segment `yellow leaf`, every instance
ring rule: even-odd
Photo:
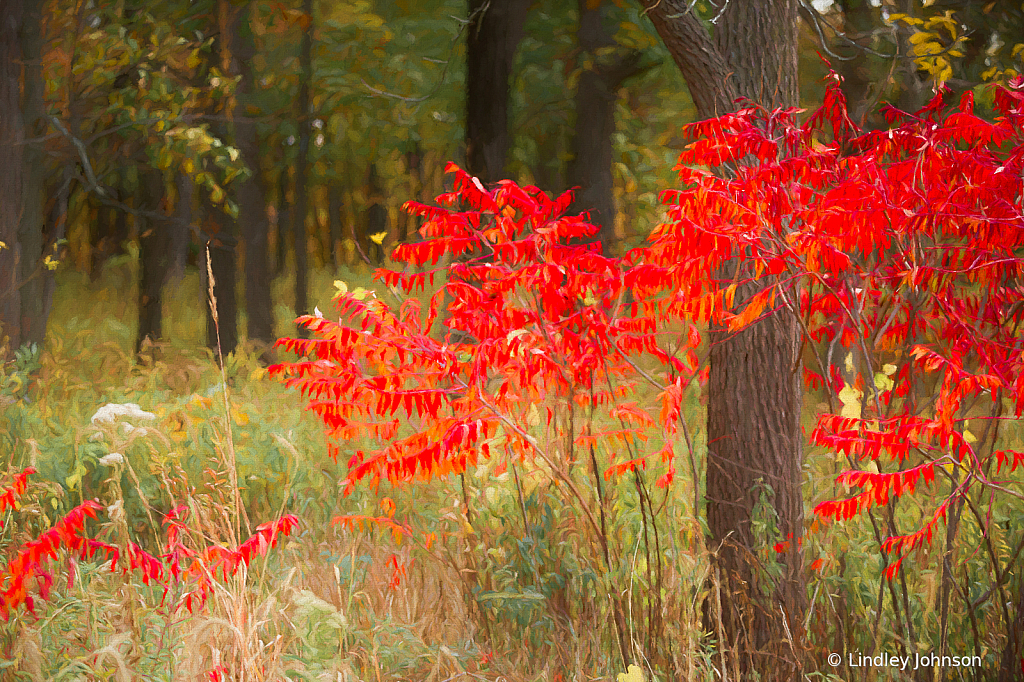
[[[645,682],[645,678],[642,669],[638,666],[634,664],[630,664],[627,669],[627,673],[619,673],[617,676],[617,682]]]
[[[246,426],[249,422],[249,418],[246,412],[233,407],[231,411],[232,416],[235,422],[239,426]]]
[[[846,384],[843,389],[839,393],[839,399],[843,405],[841,412],[841,416],[849,418],[861,418],[861,400],[863,396],[863,392]]]
[[[386,232],[380,232],[369,236],[369,239],[374,243],[380,245],[382,244],[387,234]]]

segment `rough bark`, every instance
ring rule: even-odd
[[[248,338],[259,343],[267,350],[274,344],[273,309],[269,284],[268,241],[269,225],[266,212],[265,190],[262,185],[255,119],[247,109],[247,104],[256,88],[251,64],[255,53],[255,45],[248,19],[251,5],[237,12],[231,27],[232,72],[241,76],[236,94],[238,99],[233,115],[236,145],[240,152],[241,160],[251,170],[251,175],[240,183],[237,191],[238,207],[238,222],[245,255],[244,268],[246,309],[248,321]]]
[[[23,148],[24,134],[20,105],[21,50],[19,35],[23,11],[21,0],[9,0],[0,4],[0,241],[3,245],[0,249],[0,346],[4,335],[8,338],[8,350],[12,351],[22,345],[20,271],[21,253],[18,238],[23,190]]]
[[[745,679],[788,680],[800,677],[803,615],[806,601],[800,548],[796,540],[802,533],[800,390],[797,362],[798,330],[795,319],[780,313],[737,334],[712,329],[707,415],[708,455],[706,476],[707,514],[716,571],[720,579],[725,640],[719,646],[731,648]],[[709,118],[735,110],[735,100],[742,96],[769,108],[797,105],[797,0],[764,0],[728,3],[710,31],[685,0],[644,0],[648,14],[685,78],[700,118]],[[776,512],[778,539],[793,539],[779,557],[782,577],[774,580],[761,568],[761,557],[777,538],[756,536],[752,520],[762,501]],[[755,293],[749,285],[736,300]],[[718,276],[731,279],[735,271],[722,271]]]
[[[614,220],[616,215],[613,190],[613,135],[615,131],[615,109],[618,90],[626,80],[642,72],[641,53],[634,50],[623,50],[602,59],[597,50],[614,46],[614,41],[603,21],[604,5],[594,5],[586,0],[579,0],[579,28],[577,34],[580,49],[592,60],[593,66],[584,70],[579,78],[575,99],[576,121],[573,142],[573,158],[569,168],[569,183],[577,188],[573,211],[589,211],[590,222],[600,229],[595,239],[601,242],[604,253],[609,253],[614,241]]]
[[[467,109],[466,132],[467,171],[485,183],[495,182],[503,177],[510,141],[508,128],[510,81],[516,48],[520,42],[530,0],[469,0],[469,19],[467,46]]]

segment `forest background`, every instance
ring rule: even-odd
[[[377,266],[410,275],[429,265],[412,247],[443,235],[421,229],[433,213],[402,208],[453,191],[452,160],[488,189],[505,177],[555,196],[573,189],[569,214],[585,212],[597,231],[567,234],[571,243],[599,243],[606,254],[625,257],[667,221],[660,192],[682,186],[676,162],[701,131],[683,125],[733,110],[739,95],[770,107],[827,105],[834,70],[852,122],[867,132],[901,125],[881,104],[917,113],[944,87],[948,104],[971,92],[982,118],[997,116],[995,91],[1021,72],[1024,7],[1010,2],[751,2],[745,12],[726,2],[331,2],[55,2],[4,2],[0,17],[0,319],[4,336],[0,428],[3,451],[3,677],[13,679],[646,679],[1018,679],[1022,673],[1020,485],[1012,478],[941,508],[968,510],[943,532],[943,545],[908,541],[916,561],[909,569],[891,539],[935,528],[934,507],[880,498],[877,515],[833,513],[833,526],[811,511],[822,501],[845,497],[843,443],[729,454],[712,449],[716,360],[738,348],[707,340],[724,318],[673,320],[663,331],[687,338],[690,383],[659,375],[646,389],[591,383],[589,411],[576,383],[532,400],[503,429],[472,436],[515,454],[491,458],[465,441],[467,456],[420,463],[405,475],[367,468],[367,455],[410,433],[451,435],[418,406],[388,432],[399,403],[375,403],[376,418],[349,432],[268,375],[268,364],[317,399],[290,350],[319,351],[299,339],[274,349],[277,338],[321,333],[337,304],[387,328],[390,319],[365,301],[429,303],[449,273],[411,292],[405,279],[370,277]],[[805,440],[823,412],[849,413],[870,389],[891,390],[899,357],[825,344],[837,377],[798,394],[790,441]],[[711,513],[721,462],[763,458],[744,481],[740,513]],[[1018,421],[970,435],[963,411],[957,434],[986,442],[988,460],[1017,468]],[[970,658],[913,672],[860,665],[858,656],[918,654]],[[484,332],[443,337],[443,320],[420,336],[458,345],[459,363],[473,359]],[[785,386],[761,390],[754,376],[746,410],[783,405]],[[473,277],[454,242],[443,242],[454,282]],[[967,471],[950,462],[939,467],[951,501]],[[485,210],[464,176],[456,209]],[[768,476],[775,455],[793,470],[790,488]],[[465,406],[465,387],[447,387],[452,415]],[[744,81],[754,59],[772,67],[753,86]],[[522,328],[497,334],[511,348],[528,340]],[[602,292],[595,282],[578,296],[585,308]],[[368,350],[362,368],[384,360],[380,347]],[[602,389],[615,407],[595,411]],[[640,363],[637,376],[656,375],[655,365]],[[874,461],[853,468],[878,474]]]

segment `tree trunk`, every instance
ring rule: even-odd
[[[508,129],[508,102],[510,90],[510,80],[516,48],[520,42],[530,0],[469,0],[469,20],[467,44],[467,110],[466,129],[467,171],[485,183],[495,182],[503,177],[510,140]]]
[[[1014,621],[1007,629],[1008,636],[1002,654],[1000,668],[998,675],[998,682],[1008,682],[1019,681],[1024,673],[1024,579],[1019,579],[1015,608],[1011,613],[1015,613]]]
[[[237,240],[231,233],[231,223],[221,207],[208,202],[206,206],[206,217],[204,229],[207,238],[201,264],[203,276],[203,297],[206,302],[207,332],[207,347],[226,356],[236,350],[238,339],[236,286],[236,260]],[[209,266],[214,278],[213,294],[216,311],[216,317],[211,309],[209,297],[210,284],[207,274],[207,252],[209,256]]]
[[[792,316],[776,315],[735,334],[712,329],[707,413],[708,455],[706,478],[708,528],[721,590],[724,638],[719,647],[736,646],[730,653],[746,679],[787,680],[800,678],[803,638],[802,626],[806,599],[799,542],[803,524],[801,484],[800,375],[798,368],[798,326]],[[644,0],[648,14],[686,79],[700,118],[709,118],[732,111],[740,95],[770,108],[797,105],[797,0],[764,0],[727,3],[711,33],[685,0]],[[765,511],[764,502],[777,514],[777,537],[791,542],[779,556],[782,578],[772,579],[763,569],[760,558],[776,543],[774,537],[757,537],[752,522],[754,515]],[[739,291],[738,301],[755,293],[752,286]],[[718,276],[731,279],[735,273],[723,270]]]
[[[303,9],[305,20],[300,53],[300,70],[299,91],[297,100],[299,132],[298,141],[298,157],[296,165],[295,198],[295,207],[292,224],[294,233],[295,263],[295,315],[302,315],[308,313],[307,288],[307,242],[306,231],[307,197],[308,155],[311,133],[311,104],[310,89],[312,82],[312,45],[314,25],[312,0],[304,0]],[[306,335],[306,328],[299,326],[298,333],[302,338]]]
[[[276,212],[276,254],[274,266],[274,277],[282,274],[286,266],[288,237],[290,233],[291,217],[292,213],[287,196],[289,185],[289,177],[286,152],[284,152],[278,176],[278,204]]]
[[[256,51],[249,20],[250,5],[239,10],[231,24],[231,51],[233,59],[233,72],[242,75],[237,90],[237,102],[233,115],[235,131],[235,143],[240,152],[243,163],[250,169],[251,176],[241,182],[237,192],[239,212],[238,221],[245,252],[245,292],[249,339],[258,342],[268,352],[274,343],[273,308],[269,284],[268,243],[269,224],[267,219],[265,193],[262,183],[255,121],[245,108],[256,88],[251,64]]]
[[[19,237],[21,206],[23,198],[23,174],[24,132],[21,113],[20,84],[22,54],[19,36],[23,11],[21,0],[8,0],[0,4],[0,348],[3,344],[3,336],[7,336],[7,349],[9,353],[22,345],[20,264],[22,259]]]
[[[73,168],[69,165],[65,165],[61,173],[61,182],[53,197],[48,219],[47,239],[45,251],[57,258],[62,258],[67,249],[59,249],[58,245],[66,237],[69,218],[68,214],[71,189],[73,181]],[[48,320],[51,311],[56,288],[55,279],[51,270],[47,269],[44,272],[43,302],[44,320]]]
[[[848,104],[848,111],[851,119],[861,127],[865,127],[875,112],[878,96],[872,96],[873,80],[869,72],[870,61],[866,54],[859,54],[855,58],[839,62],[837,67],[843,79],[841,87]],[[881,21],[876,17],[879,13],[871,4],[870,0],[838,0],[844,17],[843,28],[847,37],[855,42],[862,43],[870,36],[873,30]],[[848,45],[836,46],[840,54],[846,55],[854,50]],[[878,83],[876,90],[885,86]]]
[[[168,277],[169,282],[179,283],[184,275],[188,257],[193,217],[194,184],[187,174],[179,172],[175,178],[176,198],[169,249],[171,262]]]
[[[94,283],[101,277],[104,264],[112,256],[125,254],[125,245],[131,237],[126,212],[114,205],[100,202],[96,210],[95,219],[91,227],[90,242],[90,278]],[[123,177],[120,173],[115,175],[117,185],[109,185],[105,188],[115,202],[124,202],[126,197],[122,187]],[[85,201],[94,202],[98,201],[97,197],[91,195]]]
[[[0,349],[7,336],[7,349],[11,351],[28,342],[42,343],[45,335],[46,317],[44,277],[41,272],[42,265],[44,210],[43,196],[44,154],[42,138],[45,133],[42,70],[41,11],[38,3],[8,0],[0,4],[0,244]]]
[[[48,310],[45,304],[46,280],[52,279],[52,271],[43,267],[44,217],[45,153],[43,139],[47,129],[42,68],[41,2],[27,2],[25,6],[20,35],[23,65],[22,118],[25,146],[22,159],[23,168],[21,212],[18,242],[21,250],[20,279],[22,284],[21,305],[22,343],[44,343]]]
[[[573,212],[590,211],[590,223],[598,227],[599,231],[595,237],[602,245],[603,253],[607,254],[614,241],[615,208],[613,190],[613,135],[615,131],[615,108],[618,90],[624,81],[641,72],[641,53],[635,50],[622,50],[602,60],[597,51],[615,45],[611,35],[603,23],[603,5],[595,5],[587,0],[579,0],[579,18],[578,40],[580,48],[593,62],[593,67],[583,71],[579,78],[575,100],[576,119],[573,146],[573,158],[569,168],[569,183],[578,188],[575,198]]]
[[[367,206],[364,211],[362,234],[357,236],[359,247],[371,265],[378,266],[383,263],[384,250],[383,239],[378,243],[375,237],[383,234],[386,238],[388,227],[387,213],[384,203],[383,191],[375,162],[371,162],[368,172],[367,181],[364,194],[367,199]]]
[[[142,209],[150,214],[139,220],[139,241],[140,265],[139,274],[138,325],[135,348],[140,353],[144,340],[156,341],[162,337],[162,290],[170,269],[169,236],[171,226],[169,220],[161,220],[152,215],[160,212],[164,197],[164,182],[162,172],[153,168],[140,171],[139,190]]]
[[[343,257],[342,252],[342,221],[341,214],[343,189],[340,182],[335,180],[328,183],[328,217],[330,241],[330,255],[333,268],[336,274],[342,264]]]

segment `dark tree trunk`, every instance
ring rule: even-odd
[[[18,241],[21,250],[20,279],[22,283],[21,304],[22,342],[42,344],[45,336],[48,309],[45,304],[46,281],[52,279],[52,271],[42,266],[44,246],[44,197],[45,153],[43,140],[47,127],[45,120],[44,86],[42,72],[41,2],[26,2],[24,8],[20,38],[22,53],[21,59],[24,66],[22,86],[22,121],[25,145],[22,160],[24,170],[22,190],[21,215]]]
[[[44,155],[42,138],[45,132],[42,72],[41,11],[38,3],[9,0],[0,4],[0,241],[3,245],[0,249],[0,348],[6,335],[8,350],[13,350],[26,343],[43,341],[46,327],[45,287],[42,270],[44,207],[43,195]]]
[[[169,282],[179,282],[184,275],[187,262],[192,229],[193,215],[194,183],[185,173],[178,173],[175,179],[175,184],[177,196],[171,230],[170,246],[171,260]]]
[[[251,171],[250,177],[242,181],[238,189],[238,221],[245,252],[245,292],[249,339],[259,343],[268,351],[274,342],[273,308],[269,284],[268,243],[269,224],[266,213],[265,191],[262,185],[255,121],[245,109],[256,87],[251,64],[256,51],[249,20],[250,7],[243,7],[232,22],[231,49],[236,72],[242,76],[237,92],[238,102],[234,111],[235,141],[243,162]]]
[[[508,103],[510,88],[510,80],[516,48],[520,42],[530,0],[469,0],[469,20],[467,44],[467,110],[466,129],[467,171],[485,183],[495,182],[503,177],[510,140],[508,129]]]
[[[152,169],[146,169],[140,173],[139,190],[142,210],[148,214],[139,219],[139,254],[140,262],[138,294],[138,325],[135,349],[139,353],[145,340],[156,341],[162,337],[162,291],[170,269],[169,237],[171,228],[170,220],[155,217],[161,212],[164,195],[164,182],[162,172]]]
[[[281,167],[278,177],[278,204],[276,212],[277,219],[276,234],[276,256],[274,266],[274,273],[275,277],[282,274],[286,266],[288,238],[290,234],[291,216],[292,212],[287,197],[289,185],[289,177],[287,161],[287,154],[281,163]]]
[[[732,650],[745,679],[788,680],[800,678],[803,616],[806,599],[799,539],[803,525],[801,485],[802,438],[799,421],[801,404],[798,363],[798,330],[795,319],[780,313],[735,335],[713,329],[708,394],[707,518],[721,590],[725,640],[718,645]],[[644,0],[649,15],[685,78],[700,118],[709,118],[732,111],[740,95],[770,107],[797,105],[797,0],[765,0],[728,3],[711,33],[685,0]],[[755,536],[751,521],[761,496],[777,512],[778,538],[792,541],[779,557],[783,575],[776,581],[758,564],[766,546],[770,548],[777,538]],[[736,300],[755,293],[749,285]],[[734,273],[723,271],[719,277],[731,279]]]
[[[1008,624],[1007,637],[1002,654],[998,682],[1010,682],[1019,681],[1024,671],[1024,579],[1018,577],[1018,590],[1015,607],[1011,613],[1015,613],[1013,624]]]
[[[0,347],[3,342],[2,336],[7,336],[8,350],[12,351],[22,345],[20,262],[23,258],[19,241],[21,206],[23,198],[23,159],[25,134],[21,114],[20,86],[22,51],[19,36],[23,11],[21,0],[8,0],[0,4],[0,241],[3,245],[0,249]]]
[[[422,151],[418,140],[412,148],[405,153],[406,170],[409,183],[409,197],[417,201],[421,201],[422,179],[421,171],[422,159]],[[398,231],[396,238],[399,243],[407,243],[410,239],[410,235],[417,236],[420,225],[418,217],[402,210],[399,220]]]
[[[312,44],[314,27],[313,6],[312,0],[304,0],[303,9],[305,20],[300,53],[300,70],[299,91],[297,99],[299,132],[298,141],[298,157],[296,167],[295,196],[295,207],[292,224],[294,233],[295,265],[295,314],[300,315],[308,313],[307,288],[307,242],[306,229],[307,199],[308,155],[311,133],[311,104],[310,89],[312,81]],[[298,332],[301,337],[306,334],[305,328],[300,326]]]
[[[56,190],[49,213],[46,252],[52,254],[56,258],[62,258],[64,249],[59,249],[58,244],[65,239],[67,232],[69,201],[73,179],[73,172],[70,165],[65,165],[62,172],[61,184]],[[52,306],[56,288],[56,283],[52,271],[46,270],[45,274],[43,294],[44,319],[48,320]]]
[[[90,279],[95,282],[100,278],[105,262],[114,255],[123,255],[125,251],[125,245],[131,237],[127,219],[127,213],[114,205],[101,202],[96,213],[96,219],[92,226],[90,264]],[[105,187],[115,202],[124,202],[124,196],[118,187],[114,186]]]
[[[878,100],[877,91],[881,84],[875,86],[876,94],[872,94],[873,80],[868,70],[870,62],[866,55],[861,54],[852,59],[839,62],[837,66],[843,80],[841,87],[848,104],[848,111],[851,119],[861,127],[866,126],[875,109]],[[859,44],[864,44],[879,23],[878,10],[872,6],[870,0],[840,0],[838,4],[842,10],[844,19],[843,24],[844,32],[849,39]],[[836,47],[844,55],[853,52],[853,47],[846,45]]]
[[[343,190],[340,182],[333,181],[328,184],[328,213],[330,244],[330,256],[334,271],[337,272],[342,264],[342,220],[341,215]]]
[[[238,338],[236,286],[236,259],[237,241],[231,233],[231,222],[221,207],[208,203],[206,207],[206,217],[204,228],[207,237],[201,267],[203,274],[203,296],[206,301],[207,335],[207,346],[215,352],[219,351],[226,356],[237,348]],[[210,305],[207,258],[214,278],[213,295],[216,311],[216,319]]]
[[[386,235],[388,231],[387,213],[384,203],[383,190],[375,163],[371,163],[369,168],[365,194],[368,204],[364,212],[362,234],[358,238],[360,247],[371,264],[379,266],[383,261],[384,252],[383,239],[378,244],[374,236]]]
[[[590,223],[598,227],[599,231],[595,237],[601,244],[606,255],[614,241],[615,208],[613,190],[613,135],[615,131],[615,108],[618,90],[624,81],[641,72],[641,54],[634,50],[622,50],[604,58],[598,56],[598,50],[614,46],[614,42],[603,21],[604,5],[595,5],[587,0],[579,0],[579,18],[578,40],[580,48],[593,62],[593,67],[583,71],[579,78],[575,101],[576,120],[573,147],[573,158],[569,168],[569,183],[577,188],[573,212],[590,211]]]
[[[238,307],[236,295],[236,276],[238,243],[236,222],[225,213],[223,205],[213,201],[206,192],[201,204],[204,214],[202,236],[204,245],[200,266],[203,275],[203,290],[202,295],[206,312],[207,347],[226,356],[236,349],[238,341]],[[212,53],[222,63],[231,59],[230,26],[221,26],[219,20],[215,29],[217,35]],[[214,119],[210,132],[221,140],[229,139],[227,121],[233,113],[214,103],[208,112]],[[228,3],[224,0],[218,0],[221,8],[220,16],[226,17]],[[211,284],[208,274],[213,276],[211,299]]]

